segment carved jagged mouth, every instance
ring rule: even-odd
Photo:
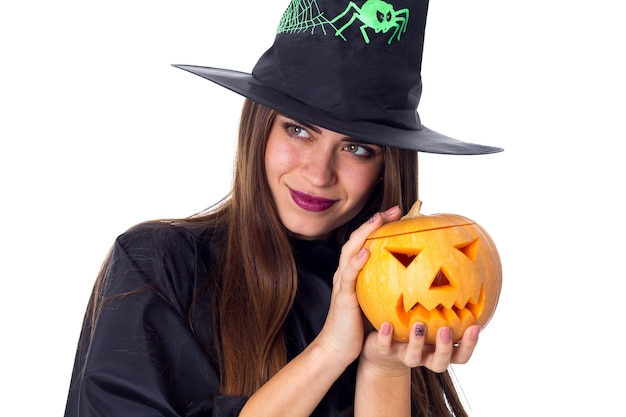
[[[404,299],[404,295],[401,294],[396,307],[398,316],[403,323],[408,326],[411,321],[420,320],[427,322],[440,321],[451,323],[459,321],[464,322],[467,320],[477,320],[484,308],[485,292],[483,287],[481,289],[478,301],[474,303],[469,300],[464,306],[459,306],[455,303],[451,308],[447,308],[440,304],[430,310],[427,309],[418,302],[409,309],[405,311]]]

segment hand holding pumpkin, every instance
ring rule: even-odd
[[[374,368],[379,376],[383,375],[396,377],[408,373],[410,369],[419,366],[423,366],[434,372],[440,373],[446,370],[450,364],[455,363],[459,364],[466,363],[470,358],[478,342],[479,325],[470,325],[463,335],[461,343],[454,345],[451,338],[451,332],[445,337],[444,330],[450,331],[449,327],[437,329],[440,333],[437,337],[436,345],[425,343],[425,338],[416,332],[416,325],[422,323],[416,322],[408,336],[408,342],[395,341],[389,331],[393,325],[387,322],[382,325],[380,332],[371,332],[367,335],[359,361],[359,368],[370,367]]]
[[[375,328],[379,330],[384,321],[393,324],[393,340],[405,342],[409,341],[410,326],[418,320],[426,324],[426,344],[434,344],[437,331],[441,326],[451,327],[453,341],[458,342],[467,328],[474,323],[484,327],[495,312],[502,284],[502,270],[499,255],[492,239],[482,227],[473,221],[462,216],[451,214],[421,215],[419,211],[422,203],[418,200],[408,214],[401,219],[385,224],[369,235],[364,245],[370,252],[370,258],[357,276],[356,293],[362,311]]]
[[[385,212],[377,214],[351,234],[350,238],[342,248],[339,264],[333,278],[333,286],[330,305],[324,326],[318,335],[314,343],[322,346],[326,354],[337,358],[337,363],[343,362],[346,367],[359,356],[362,348],[364,335],[363,316],[355,291],[355,282],[358,274],[368,259],[368,251],[363,248],[365,241],[370,234],[384,223],[398,220],[401,213],[399,207],[393,207]]]

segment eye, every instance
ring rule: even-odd
[[[285,131],[291,136],[293,137],[302,138],[306,138],[310,137],[308,131],[301,126],[296,124],[290,123],[285,123],[284,126]]]
[[[373,151],[369,148],[368,147],[357,144],[348,144],[350,145],[346,145],[344,149],[349,152],[357,156],[361,157],[365,157],[369,156],[373,154]]]

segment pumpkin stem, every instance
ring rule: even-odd
[[[420,214],[420,209],[422,204],[421,200],[416,200],[416,201],[411,208],[408,213],[401,218],[402,220],[405,219],[415,218],[419,216]]]

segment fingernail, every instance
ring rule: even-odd
[[[379,213],[378,212],[373,215],[372,216],[367,222],[371,224],[375,222],[379,215]]]
[[[396,205],[386,210],[385,213],[386,215],[390,215],[395,213],[395,212],[399,210],[399,206]]]
[[[442,342],[446,343],[450,342],[451,338],[451,329],[448,327],[442,327],[440,331],[440,338]]]
[[[361,248],[359,252],[357,254],[357,258],[360,259],[364,257],[366,255],[367,251],[365,248]]]
[[[389,323],[383,323],[381,327],[381,333],[385,336],[386,336],[390,335],[391,331],[391,324]]]
[[[477,340],[479,336],[481,328],[477,326],[471,330],[470,335],[471,340]]]
[[[422,323],[416,323],[414,326],[414,332],[415,336],[422,337],[424,336],[425,332],[426,329],[424,324]]]

